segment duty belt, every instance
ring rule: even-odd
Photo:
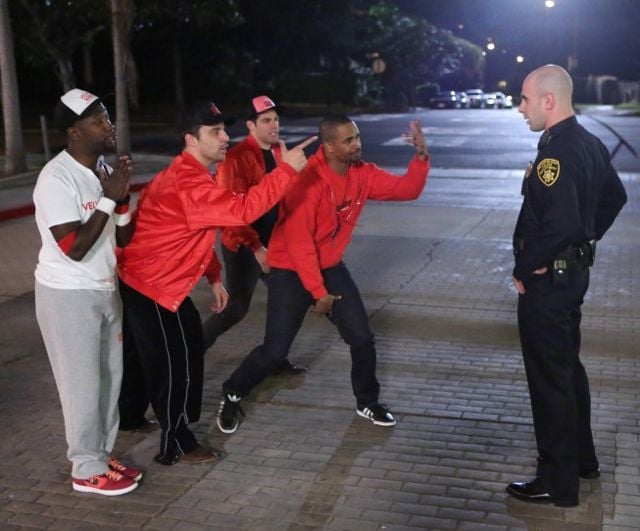
[[[575,266],[588,267],[592,266],[595,260],[596,252],[596,240],[591,240],[578,245],[571,244],[561,252],[554,258],[553,262],[564,262],[564,268],[571,266]],[[513,237],[513,252],[516,256],[526,248],[525,238]]]
[[[592,266],[595,260],[596,252],[596,244],[595,240],[591,240],[578,245],[570,245],[555,257],[553,261],[553,271],[559,271],[577,269],[584,269]]]

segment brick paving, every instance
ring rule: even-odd
[[[423,197],[411,204],[369,204],[346,259],[362,291],[377,337],[382,398],[399,418],[396,428],[379,428],[356,416],[349,381],[349,353],[332,326],[320,317],[309,315],[290,357],[311,367],[306,376],[270,378],[242,404],[248,416],[234,435],[222,435],[214,425],[221,383],[263,335],[266,290],[260,285],[250,315],[207,352],[203,415],[195,430],[199,437],[224,451],[224,458],[216,464],[164,467],[153,462],[158,434],[121,433],[116,452],[147,471],[139,490],[113,499],[71,492],[60,405],[33,314],[32,272],[39,243],[32,216],[0,223],[0,320],[0,397],[2,401],[0,451],[0,529],[44,528],[55,529],[131,528],[185,530],[207,529],[296,530],[318,529],[341,530],[477,530],[623,530],[640,529],[640,387],[639,218],[640,174],[623,175],[631,202],[600,246],[584,311],[583,358],[591,380],[595,437],[603,473],[599,480],[581,482],[580,506],[572,509],[529,505],[508,497],[503,489],[508,482],[533,475],[536,455],[527,390],[515,323],[516,295],[510,284],[510,236],[519,204],[519,172],[439,171],[436,167]],[[205,315],[209,297],[208,287],[200,284],[193,295]]]

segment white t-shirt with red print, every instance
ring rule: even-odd
[[[93,171],[78,162],[67,151],[63,151],[44,166],[38,177],[33,196],[36,223],[41,236],[42,244],[34,276],[38,282],[51,288],[66,289],[114,290],[116,286],[115,224],[111,216],[98,239],[81,261],[75,261],[64,254],[53,236],[50,227],[79,220],[82,224],[86,223],[93,213],[99,200],[103,195],[101,183]],[[105,163],[100,159],[99,164]]]

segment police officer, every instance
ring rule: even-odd
[[[595,244],[610,227],[626,201],[625,189],[610,161],[609,153],[601,141],[578,124],[572,108],[572,81],[568,73],[560,66],[546,65],[533,71],[524,79],[519,109],[532,131],[544,131],[539,143],[537,158],[527,169],[523,183],[524,198],[514,234],[515,266],[512,279],[518,292],[518,325],[529,389],[539,458],[536,479],[512,483],[506,488],[509,494],[526,501],[548,501],[558,506],[569,507],[578,505],[579,477],[593,478],[599,477],[599,465],[595,452],[590,423],[590,392],[586,372],[579,358],[581,307],[589,282],[589,268],[595,257]]]

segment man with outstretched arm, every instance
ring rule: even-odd
[[[379,385],[376,375],[376,350],[366,311],[359,292],[342,258],[358,219],[368,199],[401,201],[417,199],[425,186],[430,164],[423,131],[418,121],[411,122],[407,139],[415,148],[415,154],[403,178],[390,174],[374,164],[363,162],[360,134],[357,125],[347,116],[327,116],[321,121],[319,131],[322,144],[310,160],[299,181],[281,202],[279,219],[271,238],[268,255],[271,271],[268,281],[267,321],[264,343],[253,350],[223,384],[223,394],[217,419],[218,427],[225,433],[234,433],[239,425],[240,401],[286,357],[310,306],[317,312],[325,315],[335,324],[342,339],[349,345],[352,359],[351,380],[357,406],[357,414],[380,426],[394,426],[395,420],[388,408],[379,403]]]
[[[166,466],[177,462],[198,463],[213,461],[219,457],[218,451],[200,445],[188,426],[199,419],[202,399],[204,350],[200,315],[189,296],[190,292],[204,274],[212,284],[214,311],[225,307],[228,297],[220,278],[220,266],[214,251],[216,232],[221,227],[251,223],[275,205],[298,178],[298,172],[308,163],[303,149],[317,138],[312,138],[289,150],[283,148],[282,159],[277,168],[246,193],[235,193],[218,187],[208,167],[225,159],[229,138],[225,130],[226,118],[214,103],[208,101],[195,104],[184,116],[181,132],[185,147],[166,169],[157,174],[141,194],[134,217],[136,225],[132,240],[119,257],[120,286],[128,325],[138,356],[136,360],[129,357],[128,364],[138,363],[147,383],[139,403],[143,413],[149,398],[161,426],[160,450],[154,460]]]

